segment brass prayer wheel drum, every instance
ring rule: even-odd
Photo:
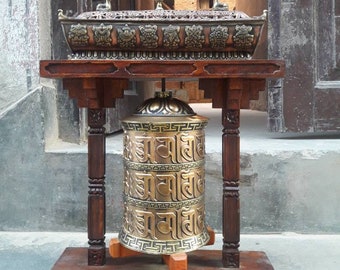
[[[153,98],[146,101],[139,107],[134,115],[123,120],[122,124],[124,131],[124,211],[123,224],[119,236],[120,243],[130,249],[149,254],[171,254],[181,252],[189,252],[205,245],[210,239],[205,225],[204,194],[205,187],[204,178],[205,171],[204,166],[205,142],[204,129],[207,123],[207,118],[196,115],[186,103],[172,97],[170,92],[160,92]]]

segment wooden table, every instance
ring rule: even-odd
[[[280,78],[284,76],[284,62],[279,60],[240,60],[236,61],[204,60],[149,60],[49,60],[41,62],[40,73],[42,77],[63,79],[64,88],[68,90],[70,98],[76,98],[79,107],[88,108],[88,169],[89,183],[88,206],[88,230],[89,246],[87,254],[87,263],[91,266],[106,264],[105,228],[105,130],[104,126],[106,119],[105,108],[113,107],[115,98],[123,98],[129,79],[192,78],[200,78],[200,89],[204,89],[212,99],[212,108],[222,108],[222,156],[223,194],[222,202],[223,212],[223,247],[221,252],[196,251],[202,258],[200,264],[208,263],[213,258],[221,263],[206,269],[220,269],[220,267],[250,269],[272,269],[264,253],[240,253],[239,249],[240,235],[240,213],[239,190],[240,168],[240,138],[239,134],[240,118],[240,109],[248,107],[249,100],[258,99],[258,92],[265,89],[265,79],[270,78]],[[84,250],[67,250],[56,264],[55,269],[66,269],[59,266],[66,260],[69,264],[69,269],[88,269],[87,265],[75,266],[84,259]],[[123,269],[109,263],[113,260],[108,260],[108,264],[112,265],[110,269]],[[133,264],[126,269],[141,269]],[[265,263],[259,268],[255,268],[260,262]],[[250,268],[242,267],[246,261]],[[212,254],[205,257],[201,254]]]

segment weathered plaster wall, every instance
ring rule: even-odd
[[[0,115],[0,182],[1,186],[0,193],[0,230],[30,229],[44,217],[40,213],[40,208],[47,204],[49,200],[49,187],[44,176],[44,166],[43,161],[44,157],[43,132],[43,115],[41,109],[41,90],[33,90],[18,102],[17,101],[11,109]]]
[[[39,86],[38,66],[39,52],[39,30],[38,16],[39,8],[37,0],[4,0],[0,2],[0,28],[2,32],[0,36],[0,46],[1,50],[0,57],[0,111],[17,100],[22,97],[28,92]]]
[[[335,18],[336,36],[336,55],[337,65],[339,68],[340,64],[340,3],[339,1],[335,1]],[[340,80],[340,76],[336,78],[339,80]]]

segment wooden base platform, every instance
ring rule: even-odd
[[[75,270],[120,270],[125,269],[132,270],[136,269],[141,270],[166,270],[169,268],[162,261],[162,256],[142,255],[124,258],[111,258],[107,250],[107,261],[105,266],[96,267],[96,266],[87,266],[87,248],[67,248],[51,270],[66,270],[70,269]],[[222,256],[221,251],[213,250],[199,250],[188,253],[188,270],[208,270],[227,269],[222,267],[221,258]],[[252,251],[248,252],[241,252],[240,257],[241,265],[239,269],[252,270],[272,270],[274,269],[265,253],[261,252]]]

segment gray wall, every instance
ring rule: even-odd
[[[39,86],[38,65],[38,60],[40,56],[39,43],[39,36],[38,32],[39,26],[38,15],[39,9],[37,0],[25,1],[16,0],[14,1],[5,0],[0,2],[0,25],[2,32],[0,36],[0,46],[1,50],[0,59],[0,111],[12,104],[29,92]]]

